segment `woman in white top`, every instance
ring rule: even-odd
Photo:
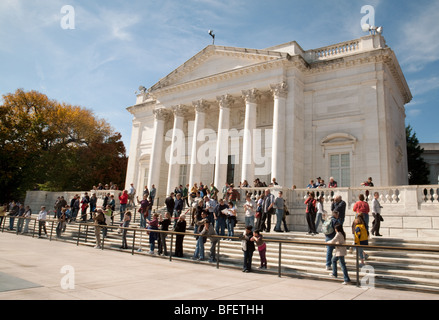
[[[315,230],[318,231],[318,228],[323,219],[325,212],[324,208],[323,207],[323,201],[324,197],[322,196],[321,196],[317,199],[316,204],[316,206],[317,210],[315,224]]]
[[[346,247],[336,246],[335,252],[335,256],[333,256],[332,261],[332,272],[330,275],[335,278],[337,278],[337,261],[339,261],[344,276],[344,280],[343,285],[349,284],[350,280],[348,273],[345,262],[345,257],[347,253]],[[341,225],[337,224],[335,227],[336,234],[332,240],[327,241],[328,244],[339,245],[345,245],[346,241],[346,235]]]

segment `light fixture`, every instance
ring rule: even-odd
[[[208,30],[208,34],[213,38],[213,43],[212,43],[214,46],[215,42],[215,34],[213,34],[213,30]]]
[[[368,32],[368,30],[370,34],[382,34],[383,32],[383,28],[381,25],[380,27],[372,26],[368,24],[363,24],[362,27],[363,32]]]

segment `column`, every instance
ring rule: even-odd
[[[153,109],[153,113],[155,117],[154,122],[154,131],[152,147],[149,172],[148,177],[148,188],[150,189],[153,183],[158,191],[160,179],[160,171],[162,155],[163,150],[164,130],[164,124],[169,112],[165,108]]]
[[[253,132],[256,127],[256,123],[257,101],[260,96],[260,92],[256,89],[249,90],[243,90],[242,95],[245,100],[245,121],[244,125],[243,146],[242,161],[241,182],[247,180],[249,184],[252,184],[254,180],[254,171],[255,166],[252,158],[253,152]]]
[[[201,177],[201,166],[197,160],[197,153],[199,144],[198,143],[198,136],[199,132],[205,128],[205,121],[206,115],[205,113],[209,106],[209,104],[204,100],[200,100],[193,102],[193,104],[195,111],[195,116],[194,127],[191,156],[190,171],[189,184],[191,189],[195,183],[199,184]]]
[[[175,188],[179,182],[180,170],[180,166],[182,163],[182,157],[184,157],[185,141],[184,133],[183,132],[184,118],[186,111],[186,106],[182,105],[178,105],[172,107],[174,118],[174,123],[172,135],[170,156],[169,157],[169,165],[167,187],[166,195],[169,195]]]
[[[228,148],[228,141],[230,125],[230,107],[233,105],[234,101],[233,97],[229,95],[224,95],[216,98],[219,104],[219,112],[218,131],[217,138],[215,172],[214,184],[220,191],[227,181]]]
[[[282,83],[271,85],[271,89],[274,99],[273,124],[272,147],[272,165],[271,170],[272,174],[271,178],[276,178],[276,180],[280,186],[285,186],[285,158],[286,146],[285,142],[286,132],[286,100],[288,87],[286,82],[282,82]]]

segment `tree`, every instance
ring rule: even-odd
[[[415,133],[409,124],[406,128],[407,150],[408,167],[409,177],[409,185],[423,185],[430,184],[429,177],[429,169],[427,164],[422,156],[424,150],[421,147]]]
[[[119,133],[114,133],[112,128],[106,121],[96,118],[91,110],[80,107],[58,102],[50,99],[45,95],[35,91],[26,92],[19,88],[15,93],[3,94],[3,103],[0,107],[0,202],[10,199],[22,199],[26,191],[38,188],[51,191],[71,191],[90,190],[92,186],[107,179],[118,184],[123,184],[127,159],[124,146]]]

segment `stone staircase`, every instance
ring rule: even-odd
[[[439,293],[439,252],[430,252],[406,251],[402,249],[418,248],[439,250],[439,239],[407,239],[380,237],[373,237],[369,242],[369,246],[385,247],[381,249],[365,249],[369,257],[366,261],[366,268],[360,269],[359,278],[361,286],[371,286]],[[273,232],[264,234],[267,244],[267,253],[268,269],[262,271],[256,270],[260,262],[257,250],[253,256],[253,270],[260,272],[279,274],[279,243],[268,240],[289,240],[295,243],[282,243],[281,250],[281,276],[288,276],[342,282],[343,277],[339,265],[338,269],[339,279],[333,279],[325,267],[326,248],[324,244],[324,235],[320,234],[313,236],[308,235],[304,232],[296,232],[280,233]],[[127,233],[127,242],[130,249],[120,249],[122,242],[122,236],[115,230],[109,231],[104,243],[104,250],[116,250],[129,254],[133,253],[150,256],[148,236],[144,232],[141,239],[137,231],[133,251],[133,231]],[[240,241],[236,239],[232,241],[220,241],[220,266],[241,269],[243,257]],[[209,256],[210,241],[206,241],[205,248],[206,261],[193,261],[191,258],[195,250],[196,240],[194,236],[188,234],[184,239],[184,258],[171,257],[172,259],[204,264],[213,266],[207,260]],[[57,238],[54,228],[51,241],[62,241],[76,245],[78,241],[78,223],[70,223],[61,237]],[[86,238],[86,228],[83,224],[78,244],[94,247],[95,243],[94,228],[89,226]],[[346,256],[346,262],[352,283],[356,285],[356,257],[355,252]],[[239,218],[235,231],[236,236],[242,234],[244,229],[243,220]],[[347,243],[353,243],[352,235],[347,234]],[[167,247],[169,252],[171,237],[167,236]],[[387,247],[396,247],[401,249],[397,251],[384,248]],[[47,230],[50,235],[52,224],[48,223]],[[130,227],[139,228],[138,223],[132,223]],[[170,258],[154,254],[155,258]],[[16,232],[5,230],[3,232]],[[188,233],[194,232],[189,229]]]

